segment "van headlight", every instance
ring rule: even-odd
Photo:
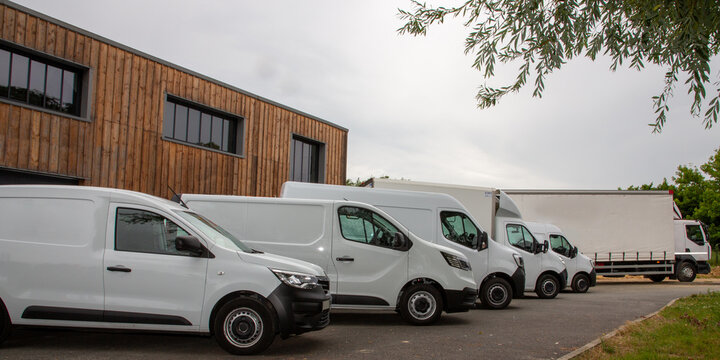
[[[281,282],[293,287],[303,289],[311,289],[318,286],[318,279],[316,276],[308,274],[293,272],[275,269],[269,269],[276,275]]]
[[[522,257],[518,254],[512,254],[515,261],[518,267],[523,268],[524,268],[524,261]]]
[[[462,270],[471,271],[471,267],[469,263],[463,259],[455,255],[449,254],[441,251],[441,253],[445,259],[448,264],[452,267],[454,267]]]

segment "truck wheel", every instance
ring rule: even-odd
[[[6,308],[0,299],[0,343],[4,342],[10,335],[11,329],[12,324]]]
[[[667,276],[658,274],[656,275],[649,275],[648,278],[654,282],[658,283],[663,281],[666,277]]]
[[[512,299],[512,287],[505,279],[496,277],[487,280],[480,290],[480,299],[482,304],[489,308],[494,310],[506,308],[510,303]]]
[[[680,264],[677,271],[677,277],[680,282],[691,282],[695,279],[696,275],[696,271],[694,265],[689,262],[685,261]]]
[[[584,274],[578,274],[576,275],[575,275],[572,281],[571,287],[574,292],[579,293],[584,293],[588,291],[590,282],[588,276]]]
[[[543,299],[551,299],[556,297],[560,291],[559,287],[559,283],[557,279],[553,276],[549,274],[545,274],[540,277],[537,282],[535,291],[538,296]]]
[[[404,292],[401,301],[400,314],[405,320],[415,325],[429,325],[437,321],[441,315],[443,307],[443,302],[441,294],[436,288],[431,285],[425,284],[418,284],[410,287]]]
[[[220,346],[231,354],[240,355],[256,354],[270,346],[274,339],[272,317],[269,310],[258,300],[247,297],[243,297],[232,300],[221,307],[216,316],[214,323],[214,335]]]

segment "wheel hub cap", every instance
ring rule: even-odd
[[[498,285],[494,285],[496,286],[492,286],[489,290],[489,298],[490,302],[496,305],[498,305],[504,303],[507,298],[507,293],[503,287]]]
[[[418,291],[411,296],[408,303],[408,307],[411,315],[415,318],[419,320],[425,320],[431,317],[435,313],[436,309],[436,303],[434,297],[430,293],[423,291]]]
[[[548,280],[543,283],[543,292],[547,295],[552,295],[555,291],[555,285],[552,281]]]
[[[225,336],[229,342],[238,347],[249,347],[257,343],[260,339],[263,329],[263,323],[260,315],[253,310],[248,308],[240,308],[235,310],[226,316],[223,327]]]

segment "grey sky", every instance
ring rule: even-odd
[[[703,164],[720,145],[720,125],[705,131],[699,118],[689,116],[689,98],[684,87],[676,89],[669,120],[662,134],[651,134],[648,124],[654,120],[651,98],[662,90],[664,69],[649,68],[642,72],[625,69],[609,72],[609,60],[575,60],[548,78],[543,99],[531,98],[531,88],[505,98],[497,108],[477,110],[474,95],[479,85],[485,82],[480,73],[470,68],[473,59],[462,52],[466,31],[457,20],[430,29],[428,37],[399,36],[395,30],[402,25],[397,16],[397,8],[410,8],[409,0],[336,1],[203,1],[15,0],[25,6],[126,45],[348,128],[348,178],[388,175],[416,180],[511,188],[569,188],[608,189],[670,178],[679,164]],[[509,79],[515,75],[515,65],[498,68],[499,79]],[[717,80],[720,58],[713,59],[713,78]]]

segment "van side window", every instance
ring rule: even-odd
[[[123,208],[118,208],[116,215],[115,242],[115,250],[123,251],[175,255],[192,256],[189,252],[176,250],[175,245],[175,240],[177,236],[188,236],[189,234],[184,230],[171,221],[160,215],[147,211],[135,209]]]
[[[571,249],[569,243],[563,236],[559,235],[551,234],[549,237],[550,241],[550,245],[553,251],[559,254],[569,257]]]
[[[506,228],[507,232],[508,240],[511,245],[529,252],[532,252],[532,247],[534,239],[528,230],[524,226],[515,224],[508,224]]]
[[[440,214],[442,230],[444,237],[449,240],[472,249],[478,249],[478,238],[479,230],[465,214],[459,212],[443,211]]]
[[[339,208],[338,212],[341,232],[343,237],[348,240],[384,247],[393,248],[393,244],[395,237],[395,233],[400,231],[388,221],[370,210],[361,208],[344,206]]]
[[[688,239],[699,245],[704,245],[704,239],[700,225],[686,225],[686,235]]]

